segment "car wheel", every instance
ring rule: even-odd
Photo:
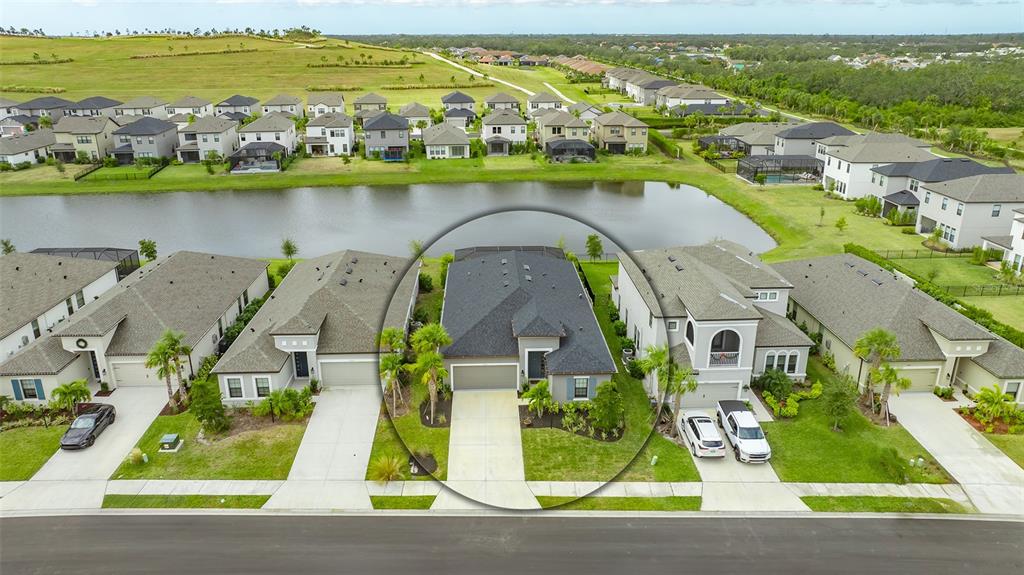
[[[736,461],[740,461],[740,455],[738,451],[734,451],[734,456]]]
[[[87,447],[90,447],[94,445],[95,441],[95,437],[90,437],[88,443],[87,442]]]

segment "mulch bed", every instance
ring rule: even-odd
[[[521,428],[537,429],[546,428],[559,429],[564,431],[568,431],[562,425],[562,414],[545,413],[542,417],[538,418],[535,414],[529,411],[528,406],[524,405],[519,405],[519,413]],[[619,435],[608,435],[602,439],[601,432],[596,432],[592,437],[589,433],[590,424],[588,419],[588,423],[579,431],[575,432],[576,435],[597,441],[608,442],[616,442],[620,440],[624,434],[624,426],[620,430]]]
[[[438,465],[436,458],[431,454],[425,452],[420,454],[411,454],[408,459],[412,475],[417,476],[422,476],[431,475],[437,471]]]
[[[101,389],[94,394],[95,397],[106,397],[110,396],[114,393],[115,389],[111,389],[103,390]]]
[[[439,396],[435,409],[435,415],[433,423],[430,420],[430,400],[428,398],[421,403],[419,410],[420,414],[421,424],[427,427],[436,428],[446,428],[450,426],[452,411],[452,401],[450,397],[448,399]]]
[[[975,418],[970,408],[961,408],[956,410],[959,415],[974,428],[978,431],[983,433],[987,433],[988,426]],[[1008,434],[1010,425],[1005,419],[1000,418],[991,423],[992,429],[991,433],[996,434]]]

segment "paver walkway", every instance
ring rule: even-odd
[[[962,486],[976,508],[983,513],[994,513],[1024,515],[1024,471],[982,435],[975,430],[952,409],[955,404],[944,402],[931,393],[905,393],[890,398],[890,409],[900,422]]]

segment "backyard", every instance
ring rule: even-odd
[[[66,425],[53,425],[49,427],[32,426],[6,430],[0,433],[0,453],[2,457],[0,468],[0,481],[18,481],[27,480],[33,476],[59,448],[59,441],[67,427]]]
[[[139,167],[133,164],[129,164],[115,167],[103,167],[83,177],[82,181],[107,181],[111,180],[118,181],[122,180],[127,181],[136,181],[148,179],[148,173],[155,167],[149,166]]]

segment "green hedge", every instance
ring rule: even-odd
[[[844,247],[844,251],[872,262],[890,271],[895,271],[903,274],[915,280],[917,289],[950,307],[989,330],[1019,347],[1024,348],[1024,332],[995,319],[989,311],[966,303],[952,296],[926,279],[882,257],[871,250],[857,244],[847,243]]]
[[[659,149],[662,153],[671,158],[682,158],[683,154],[679,146],[669,140],[657,130],[649,129],[648,132],[648,136],[649,142]]]

